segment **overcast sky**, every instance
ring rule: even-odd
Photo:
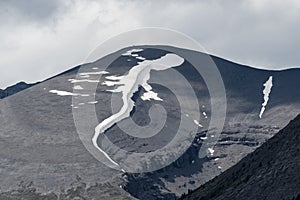
[[[294,0],[240,0],[167,1],[135,1],[67,0],[0,0],[0,71],[1,77],[0,88],[4,88],[22,80],[28,82],[35,82],[49,77],[79,64],[103,41],[122,32],[143,27],[162,27],[174,29],[190,36],[196,40],[210,53],[239,63],[246,64],[261,68],[275,69],[300,66],[300,1]]]

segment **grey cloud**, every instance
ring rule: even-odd
[[[1,1],[0,2],[0,7],[3,12],[9,13],[13,15],[18,15],[24,19],[39,21],[47,20],[56,14],[56,13],[64,4],[62,1],[58,0],[49,0],[44,1],[40,0],[9,0],[3,0]],[[12,17],[16,17],[14,16],[9,16]]]
[[[125,31],[143,27],[159,27],[170,28],[185,33],[199,42],[209,53],[237,62],[262,68],[275,69],[300,66],[300,27],[298,23],[300,16],[300,1],[294,0],[252,0],[236,1],[232,0],[174,1],[127,1],[99,0],[53,0],[49,1],[35,0],[20,1],[16,0],[1,0],[0,5],[0,52],[1,56],[0,65],[0,72],[1,76],[0,88],[14,83],[21,80],[32,82],[44,79],[67,69],[82,62],[87,55],[102,42],[111,37]],[[56,23],[47,23],[54,20]]]
[[[147,5],[149,10],[151,10],[151,15],[144,15],[140,13],[139,17],[141,17],[145,24],[150,24],[150,26],[155,26],[159,24],[164,27],[168,27],[185,33],[193,37],[211,53],[234,61],[262,68],[270,68],[277,69],[295,66],[300,66],[300,57],[298,56],[300,52],[300,39],[298,36],[300,33],[300,27],[297,25],[300,18],[300,2],[294,1],[259,1],[255,0],[251,1],[214,1],[209,1],[187,2],[179,1],[168,6],[154,5],[156,4]],[[164,8],[162,12],[161,7]]]

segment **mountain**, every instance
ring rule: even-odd
[[[195,189],[240,161],[243,157],[252,152],[270,138],[299,113],[300,103],[300,93],[298,89],[300,70],[296,69],[278,71],[262,70],[240,65],[212,56],[212,58],[220,72],[225,89],[227,102],[218,104],[218,109],[212,105],[214,96],[207,83],[211,77],[204,77],[197,72],[194,65],[204,67],[209,55],[189,50],[164,46],[141,46],[122,49],[94,62],[79,66],[44,81],[0,101],[0,197],[16,199],[21,195],[29,195],[28,200],[34,195],[43,198],[55,198],[61,196],[91,199],[102,193],[102,198],[119,199],[135,198],[140,199],[176,199],[191,189]],[[161,71],[151,71],[148,83],[152,88],[150,92],[140,85],[130,99],[135,103],[130,113],[131,118],[125,118],[105,130],[105,138],[99,137],[95,143],[104,147],[101,153],[92,142],[96,127],[102,122],[110,117],[123,105],[121,92],[113,92],[118,88],[115,84],[127,84],[121,76],[125,77],[143,60],[154,63],[162,60],[169,54],[185,58],[179,66]],[[196,138],[187,137],[186,142],[192,144],[183,149],[185,140],[171,151],[165,152],[152,161],[150,156],[152,152],[165,146],[174,139],[182,120],[186,123],[186,129],[196,128],[192,132]],[[163,116],[167,116],[164,125],[156,135],[146,138],[135,137],[124,133],[123,128],[133,133],[132,122],[142,127],[163,121]],[[180,73],[194,91],[199,111],[192,109],[181,112],[180,99],[184,99],[184,105],[192,105],[193,101],[186,86],[172,74],[173,69]],[[163,164],[165,158],[175,157],[173,161],[162,168],[149,172],[138,172],[139,162]],[[209,126],[214,122],[223,121],[217,117],[213,119],[214,112],[226,108],[226,116],[223,130],[219,138],[214,127]],[[134,156],[119,154],[123,150],[129,154],[133,152],[146,153],[145,158],[137,160]],[[158,116],[155,108],[165,108],[166,115]],[[263,103],[269,93],[269,97],[263,113],[260,118]],[[107,137],[115,146],[105,146]],[[125,172],[113,169],[106,165],[123,168]],[[142,48],[138,53],[127,53],[133,49]],[[218,139],[217,145],[209,146],[214,138]],[[265,92],[270,85],[274,85],[269,92]],[[162,84],[154,83],[160,79],[163,80]],[[206,153],[199,157],[199,151]],[[149,116],[149,112],[158,118]],[[131,126],[122,127],[125,123]],[[176,87],[176,91],[169,89]],[[145,133],[141,130],[138,134]],[[115,161],[119,166],[110,161]],[[179,92],[176,96],[174,92]]]
[[[21,91],[30,87],[31,87],[37,83],[33,84],[28,84],[24,82],[20,82],[3,90],[0,89],[0,99],[7,97]]]
[[[220,72],[226,89],[227,103],[227,108],[226,121],[218,142],[215,146],[213,154],[203,158],[199,158],[198,155],[203,143],[215,134],[207,133],[206,129],[198,132],[190,148],[178,159],[170,165],[160,170],[151,173],[133,174],[127,174],[123,188],[135,197],[139,199],[175,199],[189,190],[195,189],[235,164],[246,155],[254,150],[266,141],[280,129],[284,127],[288,122],[296,116],[299,111],[300,95],[295,86],[300,83],[297,77],[299,74],[299,69],[295,69],[279,71],[261,70],[233,63],[217,57],[212,57]],[[273,87],[267,107],[268,107],[261,119],[259,117],[263,96],[263,85],[271,75],[273,78]],[[193,75],[186,64],[180,72],[192,79]],[[206,105],[205,100],[207,95],[202,91],[196,91],[199,95],[199,101]],[[195,77],[196,82],[195,87],[199,87],[204,84],[200,78]],[[204,111],[210,116],[211,113],[207,105]],[[189,55],[195,52],[188,52]],[[137,107],[140,105],[136,101]]]
[[[294,119],[288,125],[256,150],[245,157],[240,162],[223,173],[181,199],[197,200],[216,199],[220,200],[224,199],[258,199],[256,200],[265,199],[276,200],[283,199],[287,200],[300,199],[300,171],[299,167],[300,159],[300,145],[300,114]]]

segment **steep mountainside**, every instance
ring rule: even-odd
[[[188,124],[196,127],[196,137],[190,147],[181,157],[162,169],[147,173],[125,173],[112,169],[100,162],[95,157],[100,157],[107,161],[103,153],[98,151],[96,156],[90,154],[83,142],[92,143],[96,125],[113,115],[112,105],[119,109],[122,104],[120,93],[114,93],[116,101],[112,101],[112,90],[116,88],[113,84],[144,59],[149,61],[159,59],[169,52],[195,61],[193,65],[201,66],[208,55],[190,50],[169,47],[144,46],[142,51],[131,56],[126,52],[134,47],[120,50],[94,62],[74,68],[6,98],[0,100],[0,193],[4,195],[19,195],[18,191],[28,192],[32,195],[54,194],[68,195],[77,188],[81,192],[75,192],[78,198],[82,195],[88,199],[97,195],[97,188],[110,199],[128,198],[129,194],[137,199],[174,199],[210,180],[238,162],[243,157],[256,149],[298,114],[300,109],[300,92],[297,87],[299,83],[300,69],[277,71],[260,70],[236,64],[219,58],[213,57],[222,77],[226,91],[227,102],[218,106],[227,108],[224,129],[217,143],[205,157],[198,158],[199,150],[212,138],[216,137],[213,129],[207,130],[213,118],[210,93],[203,77],[199,75],[189,60],[185,59],[183,63],[175,68],[189,83],[196,95],[200,113],[194,109],[182,114],[177,97],[169,88],[154,83],[158,76],[171,87],[178,89],[186,104],[191,103],[185,86],[178,84],[178,80],[171,76],[171,69],[151,73],[149,83],[155,93],[164,101],[154,100],[144,100],[145,89],[140,86],[132,98],[136,107],[130,112],[131,119],[127,118],[121,121],[125,123],[131,120],[142,127],[148,125],[151,121],[149,114],[151,106],[157,104],[164,107],[167,113],[166,122],[156,135],[148,138],[139,138],[124,133],[117,123],[105,131],[105,136],[117,147],[128,152],[148,153],[167,145],[174,137],[182,119]],[[273,87],[261,119],[259,116],[264,98],[265,83],[272,78]],[[117,156],[111,150],[110,146],[106,146],[107,154],[120,164],[127,157]],[[84,120],[90,115],[85,112],[95,107],[95,120]],[[83,126],[79,132],[76,125],[79,121],[83,121]],[[171,157],[178,149],[166,153],[166,157]],[[87,134],[82,141],[78,133]],[[161,156],[155,161],[160,162],[165,158]],[[74,120],[74,114],[81,116]],[[96,82],[97,88],[90,86]],[[92,144],[90,150],[96,150]],[[201,115],[199,119],[192,116]],[[100,137],[96,142],[101,143]],[[80,185],[76,186],[79,179]],[[83,191],[81,185],[85,186]],[[124,127],[132,131],[129,127]]]
[[[269,200],[292,200],[300,198],[300,144],[300,115],[290,122],[285,128],[280,131],[273,137],[252,153],[251,153],[244,158],[237,164],[220,175],[181,199],[194,200],[226,200],[230,199],[234,200],[238,200],[242,199],[247,200],[262,200],[260,199]]]
[[[295,86],[300,83],[298,77],[300,76],[299,69],[295,69],[279,71],[260,70],[237,64],[216,57],[212,57],[220,72],[225,85],[227,100],[227,114],[224,129],[220,136],[219,140],[214,149],[213,155],[209,155],[204,158],[199,158],[198,153],[206,139],[210,137],[214,137],[214,134],[208,133],[205,129],[198,132],[191,146],[180,158],[170,165],[160,170],[151,173],[135,174],[126,174],[124,180],[123,188],[135,197],[141,199],[175,199],[182,194],[189,190],[194,189],[218,175],[236,163],[247,154],[253,151],[267,140],[296,116],[300,108],[300,92]],[[271,75],[273,79],[273,85],[267,107],[262,117],[259,117],[263,96],[264,84]],[[183,67],[178,68],[179,71],[191,80],[196,80],[196,86],[205,85],[201,79],[196,77],[188,67],[186,62]],[[196,91],[200,94],[199,101],[205,105],[210,105],[205,101],[207,94],[202,91]],[[209,106],[200,109],[210,117],[211,113]],[[138,100],[135,105],[139,107],[140,103]],[[203,118],[201,122],[205,122],[208,119]]]

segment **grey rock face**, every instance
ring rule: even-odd
[[[60,195],[64,197],[75,194],[90,199],[97,199],[96,195],[105,194],[110,199],[115,199],[129,198],[129,194],[137,199],[174,199],[210,180],[236,163],[247,154],[253,151],[267,140],[297,115],[300,107],[300,94],[296,87],[299,83],[300,70],[273,71],[259,70],[229,62],[219,58],[213,57],[223,79],[226,91],[227,103],[227,111],[225,126],[220,139],[214,149],[214,154],[203,158],[198,157],[199,150],[205,142],[205,137],[213,137],[208,135],[207,128],[211,120],[211,107],[210,94],[202,76],[197,74],[190,63],[186,61],[176,69],[188,80],[195,91],[199,104],[200,110],[206,112],[207,118],[203,116],[201,122],[203,129],[199,129],[191,147],[178,159],[167,167],[150,173],[132,174],[113,170],[100,162],[89,153],[78,136],[73,117],[72,109],[86,109],[91,104],[73,105],[72,96],[61,96],[48,92],[54,90],[73,92],[73,85],[69,79],[75,79],[80,66],[63,73],[0,101],[0,190],[3,198],[17,198],[21,195],[37,195],[42,198],[55,198]],[[165,145],[173,138],[179,122],[180,111],[176,97],[168,88],[153,84],[153,89],[165,101],[161,102],[149,101],[142,101],[140,97],[144,92],[142,87],[134,96],[135,108],[131,113],[131,117],[138,124],[145,127],[149,122],[148,109],[154,104],[161,104],[168,112],[168,117],[166,125],[157,136],[146,139],[135,138],[125,134],[115,125],[105,132],[106,136],[117,146],[130,152],[150,152]],[[122,50],[92,63],[81,66],[87,73],[96,67],[100,71],[105,69],[109,63],[108,75],[124,75],[140,60],[131,57],[129,61],[127,57],[120,55],[126,50]],[[98,121],[86,121],[87,133],[93,135],[93,128],[100,122],[112,115],[111,104],[111,93],[105,90],[112,88],[101,84],[107,76],[102,76],[96,91],[95,98],[98,102],[95,106]],[[150,59],[157,59],[168,52],[200,58],[203,54],[192,51],[168,47],[159,48],[165,50],[158,50],[153,47],[145,47],[140,56]],[[263,85],[269,76],[273,76],[274,83],[268,104],[262,118],[258,117],[263,101]],[[86,93],[94,93],[88,83],[80,83]],[[176,86],[177,81],[167,75],[170,71],[166,70],[162,72],[169,81]],[[80,183],[78,187],[73,185],[77,180],[80,176]],[[120,107],[123,103],[119,100],[115,103]],[[112,57],[117,59],[112,63],[108,61]],[[85,185],[86,190],[82,189],[81,184]],[[192,125],[194,119],[189,118]],[[157,74],[153,73],[150,80]],[[194,116],[191,110],[190,116]],[[121,161],[120,157],[115,161]]]
[[[284,199],[290,200],[295,199],[299,199],[300,195],[299,186],[300,188],[300,172],[299,168],[300,158],[299,154],[300,130],[300,114],[296,119],[292,120],[285,128],[280,131],[273,137],[256,150],[245,157],[236,165],[224,172],[224,173],[205,184],[198,189],[183,197],[182,199],[199,199],[203,200],[208,199],[216,199],[220,200],[231,199],[258,199],[256,200],[265,199],[275,200]]]
[[[266,141],[298,114],[300,106],[300,94],[295,86],[299,84],[299,69],[295,69],[280,71],[272,71],[256,69],[240,65],[216,57],[212,57],[217,66],[222,76],[225,85],[227,98],[227,111],[226,122],[220,138],[214,149],[214,154],[203,159],[198,159],[198,153],[201,146],[205,140],[200,138],[211,137],[207,133],[205,129],[199,132],[195,138],[192,146],[177,160],[169,166],[157,171],[151,173],[137,174],[129,174],[125,180],[124,189],[135,197],[141,199],[154,199],[158,198],[169,199],[175,199],[184,193],[196,188],[220,174],[233,165],[249,153],[253,151]],[[269,76],[273,76],[273,85],[266,111],[261,120],[258,115],[260,111],[263,100],[263,84],[268,80]],[[195,76],[188,66],[183,66],[177,69],[191,80],[195,80],[195,88],[205,88],[205,83],[199,78]],[[210,115],[209,98],[204,89],[199,96],[199,102],[207,106],[204,111]],[[137,102],[137,107],[139,106],[139,102]]]

